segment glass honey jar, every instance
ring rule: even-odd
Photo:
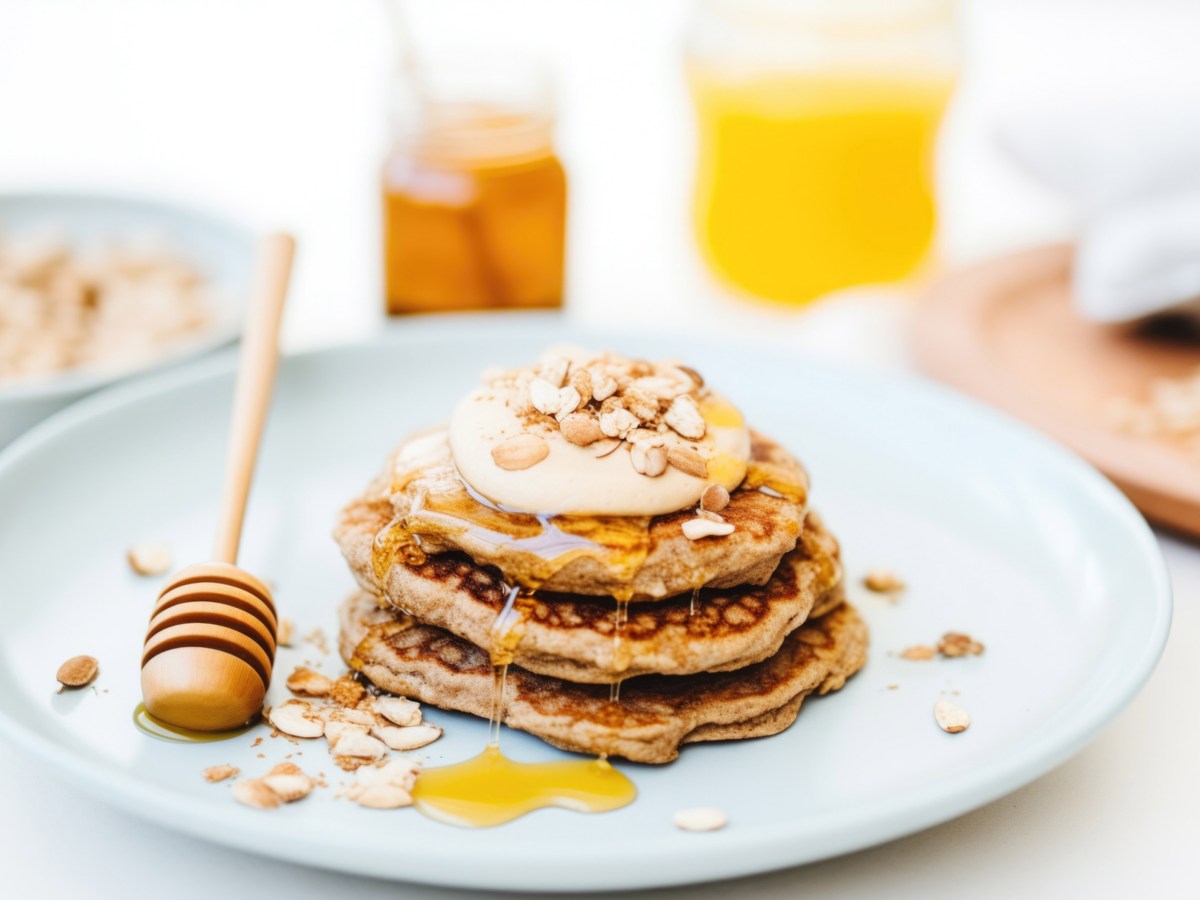
[[[566,175],[553,147],[555,116],[552,86],[545,71],[506,59],[502,62],[435,62],[397,78],[393,98],[390,146],[382,168],[383,231],[386,307],[390,314],[505,308],[548,308],[562,305],[566,206]]]

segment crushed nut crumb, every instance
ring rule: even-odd
[[[717,830],[724,827],[728,821],[726,814],[720,809],[713,807],[699,807],[677,811],[672,818],[673,825],[682,830],[696,832],[705,832]]]
[[[984,645],[964,633],[946,632],[939,643],[937,649],[942,656],[950,658],[979,655],[984,652]]]
[[[127,562],[136,574],[144,576],[155,576],[164,574],[170,569],[172,561],[172,555],[169,547],[165,542],[156,540],[146,540],[131,546],[126,553]]]
[[[916,661],[925,661],[932,660],[936,654],[936,648],[926,645],[914,645],[905,649],[899,654],[901,658]]]
[[[863,581],[866,588],[877,593],[896,594],[905,591],[905,583],[889,570],[883,569],[875,569],[868,573]]]
[[[235,777],[240,773],[240,769],[227,763],[206,768],[202,773],[205,780],[210,783],[217,783]]]

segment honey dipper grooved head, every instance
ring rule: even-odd
[[[234,729],[252,719],[261,709],[271,676],[276,648],[277,623],[271,594],[263,583],[233,565],[209,563],[184,568],[168,582],[153,610],[143,653],[141,682],[145,706],[150,714],[170,724],[197,731],[216,731]]]

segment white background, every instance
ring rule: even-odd
[[[302,244],[285,337],[291,349],[361,337],[381,322],[376,173],[383,142],[383,91],[390,43],[378,0],[0,0],[0,190],[81,187],[162,196],[218,209],[262,228],[287,227]],[[881,368],[910,365],[902,341],[906,298],[884,291],[853,291],[798,315],[733,299],[707,278],[690,243],[687,208],[693,137],[681,71],[682,29],[689,5],[679,0],[417,0],[408,6],[421,45],[507,46],[539,52],[558,69],[562,116],[558,143],[571,178],[569,314],[585,321],[769,336],[805,352]],[[849,857],[733,884],[681,890],[680,895],[951,897],[1200,895],[1199,728],[1194,699],[1200,679],[1200,551],[1193,545],[1163,538],[1177,596],[1176,620],[1165,658],[1145,691],[1109,730],[1071,762],[1016,794],[939,828]],[[953,265],[1069,234],[1078,221],[1069,205],[1014,170],[994,145],[995,129],[1015,113],[1049,103],[1070,105],[1155,96],[1178,84],[1200,84],[1200,3],[1076,0],[978,0],[964,15],[969,68],[947,125],[940,168],[943,209],[942,260]],[[286,865],[195,842],[115,812],[56,782],[52,774],[0,747],[0,871],[6,896],[142,897],[160,893],[182,898],[278,892],[293,897],[458,896],[453,892],[395,886]]]

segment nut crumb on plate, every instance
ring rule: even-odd
[[[327,697],[334,691],[335,682],[329,677],[305,667],[296,667],[286,681],[287,688],[294,693],[304,696],[317,697]]]
[[[918,661],[927,661],[933,659],[936,654],[935,648],[927,645],[912,645],[901,652],[899,656],[904,659]]]
[[[951,658],[983,654],[985,648],[983,644],[964,633],[946,632],[937,646],[938,651],[943,657]]]
[[[277,638],[277,643],[279,646],[292,647],[295,633],[295,626],[291,619],[287,618],[282,618],[278,621]]]
[[[720,809],[713,807],[698,807],[677,811],[672,818],[672,823],[683,831],[704,832],[717,830],[724,827],[728,820],[726,814]]]
[[[944,698],[936,702],[934,708],[934,717],[939,727],[946,732],[953,734],[965,731],[971,724],[970,716],[964,708]]]
[[[206,768],[202,773],[205,780],[210,783],[217,783],[235,777],[240,774],[240,770],[236,767],[228,764],[222,764]]]
[[[135,544],[128,549],[126,555],[127,560],[132,570],[139,575],[146,576],[155,576],[164,574],[171,568],[172,558],[170,548],[165,542],[157,540],[146,540]]]
[[[91,684],[98,677],[99,667],[98,661],[94,657],[86,655],[81,655],[70,658],[59,667],[56,676],[62,687],[75,689],[85,687]]]
[[[883,569],[874,569],[865,576],[863,583],[866,588],[877,593],[896,594],[905,590],[905,583],[889,570]]]

